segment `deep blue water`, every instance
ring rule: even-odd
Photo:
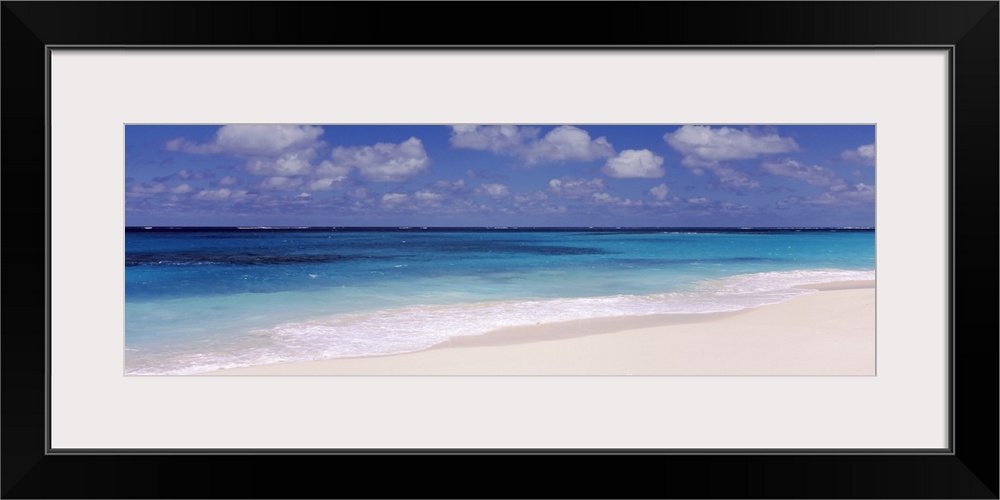
[[[780,301],[805,292],[792,285],[840,279],[874,279],[875,239],[874,230],[674,229],[431,229],[333,228],[266,229],[208,228],[127,228],[125,255],[125,372],[131,374],[194,373],[228,367],[278,362],[411,351],[426,348],[453,335],[481,334],[500,327],[602,316],[731,310]]]

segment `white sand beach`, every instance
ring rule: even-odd
[[[303,376],[444,375],[555,375],[598,376],[635,375],[640,376],[673,375],[767,376],[836,375],[874,376],[876,371],[876,299],[874,280],[837,282],[803,286],[818,291],[779,303],[735,312],[700,314],[679,314],[591,319],[504,329],[478,336],[460,337],[419,352],[401,354],[266,365],[216,371],[198,375],[299,375]]]

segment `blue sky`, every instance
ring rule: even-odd
[[[246,225],[291,226],[762,226],[875,226],[875,129],[874,125],[787,126],[707,125],[227,125],[223,126],[127,125],[125,131],[125,225],[224,226]]]

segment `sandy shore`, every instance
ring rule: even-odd
[[[803,295],[781,303],[736,312],[593,319],[504,329],[481,336],[460,337],[424,351],[394,355],[280,364],[224,370],[202,375],[645,375],[875,375],[875,281],[849,281],[802,286],[820,292]]]

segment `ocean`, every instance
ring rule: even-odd
[[[598,317],[730,311],[779,302],[813,291],[792,287],[819,282],[875,278],[875,230],[866,228],[347,228],[126,227],[125,240],[124,374],[129,375],[180,375],[262,364],[410,352],[427,348],[454,336],[480,335],[500,328]]]

